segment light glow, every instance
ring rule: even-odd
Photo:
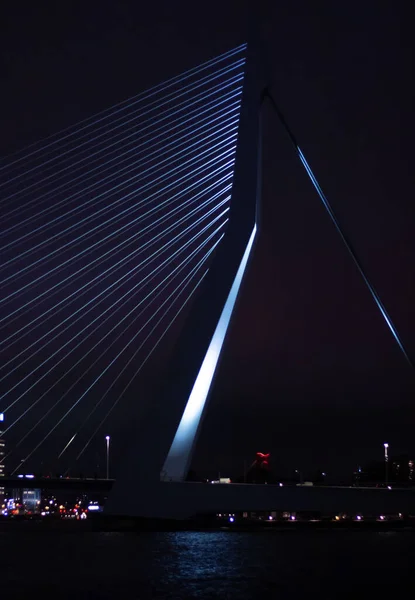
[[[253,229],[230,291],[209,346],[190,395],[163,468],[163,472],[169,480],[184,480],[186,470],[202,414],[210,388],[217,365],[236,300],[256,234],[256,224]]]

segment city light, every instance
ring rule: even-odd
[[[385,455],[384,453],[385,467],[385,484],[387,487],[389,477],[388,468],[388,459],[389,461],[388,452],[389,444],[385,442],[383,445],[384,445],[384,449]]]
[[[110,436],[108,435],[105,437],[106,441],[106,479],[109,479],[109,462],[110,444]]]

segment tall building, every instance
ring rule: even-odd
[[[31,513],[35,513],[40,512],[41,496],[41,489],[22,489],[21,502],[24,508],[25,512]]]
[[[5,467],[4,463],[5,449],[5,443],[2,437],[2,432],[4,420],[4,414],[0,412],[0,478],[4,476],[4,471]],[[0,485],[0,510],[4,501],[5,489]]]

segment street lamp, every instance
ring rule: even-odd
[[[110,441],[110,437],[108,434],[105,439],[106,439],[106,479],[109,479],[109,459]]]
[[[384,448],[385,472],[385,485],[389,484],[388,483],[388,451],[389,445],[388,443],[384,443]]]

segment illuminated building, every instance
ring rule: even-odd
[[[20,512],[22,508],[25,513],[36,513],[40,512],[41,508],[41,489],[34,489],[24,488],[22,489],[14,489],[12,492],[12,497],[11,502],[15,504],[15,508],[19,508]]]
[[[4,472],[5,464],[4,466],[5,447],[5,443],[3,439],[2,438],[2,425],[4,421],[4,414],[0,412],[0,477],[3,477],[5,473]],[[4,499],[5,489],[0,484],[0,508],[3,503]]]
[[[23,489],[21,496],[21,504],[23,505],[25,512],[36,513],[34,512],[39,512],[40,508],[41,500],[41,489]]]

